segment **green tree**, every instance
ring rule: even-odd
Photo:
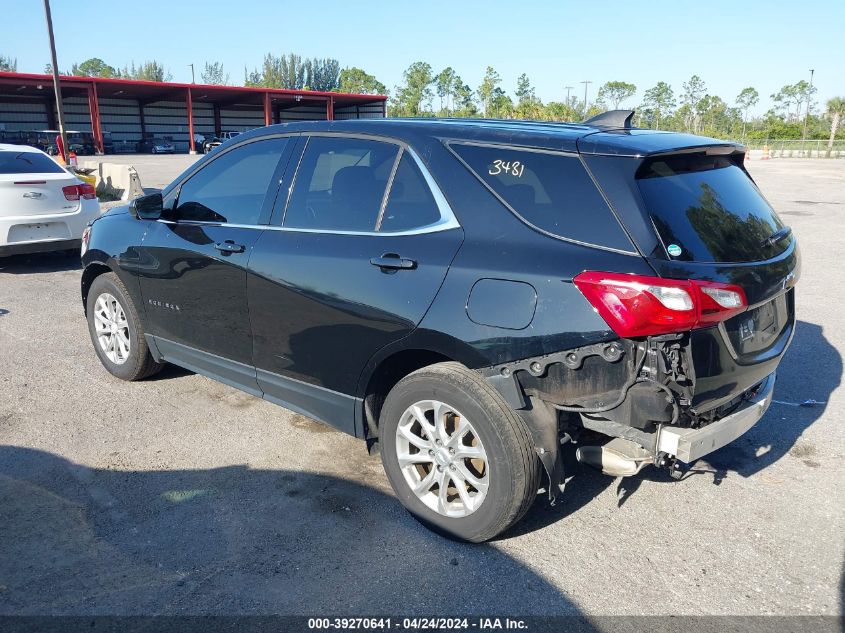
[[[576,109],[573,103],[553,102],[548,102],[542,109],[542,119],[552,121],[574,121],[577,117]],[[574,100],[577,101],[577,98],[570,98],[571,102]]]
[[[376,77],[367,73],[362,69],[354,67],[344,69],[340,72],[339,79],[339,86],[337,90],[344,93],[387,95],[387,90],[386,86],[376,79]]]
[[[797,100],[798,118],[801,118],[801,111],[805,112],[806,117],[811,113],[813,106],[813,95],[817,92],[817,88],[815,86],[811,86],[807,81],[801,80],[794,85]]]
[[[172,80],[172,74],[160,63],[154,60],[145,62],[141,65],[136,67],[133,60],[130,66],[125,66],[119,75],[123,78],[158,82],[167,82]]]
[[[215,62],[211,63],[205,62],[203,71],[201,73],[201,83],[209,85],[227,85],[229,82],[229,74],[224,71],[223,63]]]
[[[440,111],[448,116],[451,109],[451,102],[454,92],[456,83],[459,79],[454,69],[450,66],[441,71],[435,78],[436,93],[440,99]]]
[[[792,107],[795,106],[795,111],[794,118],[797,119],[800,112],[800,97],[798,93],[798,88],[796,84],[789,84],[782,87],[778,92],[769,96],[775,104],[775,110],[782,113],[787,121],[793,117]]]
[[[743,117],[742,138],[745,138],[747,123],[747,117],[749,108],[755,106],[759,101],[759,93],[754,87],[745,87],[736,98],[735,102],[743,111]]]
[[[515,107],[515,113],[518,118],[534,120],[544,119],[544,107],[541,101],[536,95],[534,88],[531,86],[529,78],[524,72],[517,78],[517,87],[515,92],[517,99],[517,103]]]
[[[260,86],[271,88],[286,88],[295,89],[304,85],[304,67],[301,62],[300,56],[294,54],[278,57],[268,52],[264,57],[260,73]]]
[[[396,98],[395,111],[401,116],[409,116],[414,117],[422,115],[433,96],[432,85],[434,81],[431,65],[421,60],[410,65],[403,75],[405,81],[403,85],[396,88]]]
[[[71,70],[71,74],[75,76],[100,77],[115,77],[119,76],[119,72],[113,67],[107,64],[101,58],[91,58],[78,64],[73,64]]]
[[[536,96],[534,88],[531,85],[528,77],[524,72],[517,78],[517,87],[515,93],[519,103],[524,103],[536,100]]]
[[[467,84],[463,83],[460,77],[456,76],[452,97],[453,101],[455,115],[461,117],[474,117],[478,116],[478,109],[474,98],[474,94],[472,90]]]
[[[845,97],[835,97],[828,100],[826,104],[827,112],[831,119],[831,127],[827,150],[827,156],[829,157],[832,150],[833,144],[842,118],[845,117]]]
[[[0,71],[7,72],[17,72],[17,59],[0,55]]]
[[[670,85],[666,82],[660,81],[653,87],[644,92],[642,108],[644,111],[643,116],[648,122],[648,126],[659,130],[661,122],[665,117],[671,114],[671,110],[675,107],[675,100],[674,93]]]
[[[481,84],[478,89],[477,93],[482,105],[484,116],[488,117],[490,112],[493,99],[496,91],[501,82],[500,76],[493,67],[488,66]]]
[[[700,107],[701,101],[706,94],[706,83],[697,75],[693,75],[689,80],[682,85],[684,91],[681,100],[682,104],[687,106],[685,124],[687,131],[697,133],[700,125]]]
[[[318,91],[329,92],[336,90],[339,85],[340,68],[340,64],[338,60],[331,58],[314,58],[304,61],[305,75],[304,85],[299,87]]]
[[[245,65],[244,70],[244,86],[249,87],[257,87],[261,85],[263,79],[260,72],[256,69],[250,72]]]
[[[502,88],[496,87],[491,95],[490,104],[491,110],[495,118],[513,118],[514,114],[514,104],[512,100]]]
[[[609,81],[600,87],[597,96],[597,101],[601,103],[611,105],[611,109],[618,109],[620,104],[625,100],[633,96],[636,92],[636,85],[622,81]]]

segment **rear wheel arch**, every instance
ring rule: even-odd
[[[427,349],[406,349],[396,352],[380,360],[365,379],[364,383],[362,412],[364,432],[370,451],[374,451],[378,438],[378,423],[381,410],[388,393],[403,378],[413,372],[431,365],[454,360],[445,354]]]

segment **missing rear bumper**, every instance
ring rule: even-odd
[[[730,443],[745,433],[761,419],[771,403],[776,376],[772,372],[747,399],[738,410],[716,421],[698,429],[670,427],[666,426],[661,428],[658,433],[656,449],[658,453],[662,452],[675,457],[684,463],[690,463]]]

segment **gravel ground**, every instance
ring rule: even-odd
[[[49,255],[0,260],[0,614],[483,614],[841,614],[843,561],[843,425],[842,352],[845,348],[844,278],[836,262],[845,240],[845,161],[774,161],[751,163],[750,171],[800,240],[805,265],[798,293],[798,330],[779,375],[774,404],[763,420],[739,441],[709,457],[708,469],[676,482],[651,469],[629,479],[615,479],[575,466],[563,501],[552,509],[540,500],[523,523],[491,544],[472,546],[447,541],[420,527],[396,502],[376,458],[368,457],[361,443],[310,420],[197,375],[171,368],[153,380],[128,385],[108,376],[91,349],[79,297],[80,272],[74,259]],[[162,186],[194,157],[135,157],[145,186]],[[821,403],[812,407],[793,406],[810,398]]]

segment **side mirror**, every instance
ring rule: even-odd
[[[129,205],[129,210],[132,215],[139,219],[150,220],[156,220],[161,217],[163,210],[163,198],[161,192],[156,192],[139,197],[132,200]]]

